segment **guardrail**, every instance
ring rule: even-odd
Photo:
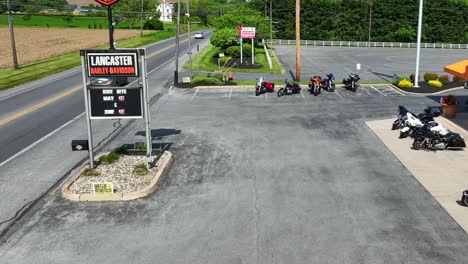
[[[385,42],[370,42],[348,41],[333,41],[311,40],[301,40],[300,42],[301,46],[320,46],[343,47],[369,47],[402,48],[416,48],[418,43]],[[468,44],[462,44],[440,43],[421,43],[421,48],[430,48],[453,49],[468,49]],[[271,44],[282,45],[295,45],[297,40],[289,40],[273,39]]]
[[[262,43],[265,51],[266,57],[267,55],[267,60],[269,64],[270,70],[272,69],[272,62],[268,49],[266,45],[266,43],[264,39],[262,39]]]

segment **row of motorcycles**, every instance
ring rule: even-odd
[[[310,82],[308,84],[309,92],[315,96],[320,95],[322,88],[330,92],[335,92],[334,74],[327,74],[327,78],[323,79],[319,76],[314,76],[310,78]],[[300,93],[301,89],[301,86],[299,82],[289,81],[286,79],[282,87],[277,92],[278,98],[284,95],[288,95]],[[255,92],[256,96],[266,92],[274,92],[274,83],[264,81],[263,77],[260,77],[256,83]],[[356,74],[352,73],[345,79],[343,81],[344,88],[350,90],[354,92],[358,89],[359,85],[360,76]]]
[[[458,133],[451,132],[439,123],[434,121],[434,117],[440,116],[441,112],[440,107],[426,107],[423,113],[417,114],[417,115],[411,112],[404,106],[400,105],[398,108],[398,113],[397,118],[392,125],[392,130],[400,129],[400,138],[412,137],[414,140],[412,145],[413,149],[418,150],[424,149],[431,150],[460,149],[467,147],[464,140]]]
[[[461,149],[466,147],[464,139],[457,133],[451,132],[433,119],[440,115],[441,111],[439,107],[426,107],[423,113],[416,115],[403,106],[398,106],[398,114],[397,118],[392,125],[392,130],[400,129],[400,138],[405,138],[409,136],[414,138],[413,149],[418,150],[423,149],[434,150],[457,149]],[[468,190],[464,190],[462,193],[461,202],[463,205],[468,207]]]

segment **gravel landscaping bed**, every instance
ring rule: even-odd
[[[149,186],[163,162],[169,158],[167,153],[165,151],[155,163],[154,167],[150,169],[146,175],[138,175],[133,172],[135,166],[145,162],[146,158],[145,156],[137,155],[124,155],[119,158],[119,160],[112,164],[101,164],[96,167],[96,170],[101,174],[98,176],[87,176],[81,175],[69,186],[69,191],[76,194],[93,194],[93,183],[98,183],[109,182],[113,183],[115,193],[129,193],[139,191]]]

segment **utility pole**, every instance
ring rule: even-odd
[[[270,48],[272,48],[272,0],[270,0]]]
[[[416,67],[415,74],[415,81],[414,86],[415,88],[419,87],[418,83],[419,79],[419,70],[420,56],[421,40],[422,30],[422,26],[423,6],[423,0],[420,0],[419,13],[418,26],[417,45]]]
[[[300,70],[301,72],[300,55],[300,9],[300,0],[296,0],[296,81],[300,81],[301,79],[301,75]]]
[[[114,26],[112,19],[112,10],[111,6],[108,6],[108,15],[109,31],[109,35],[110,49],[115,49],[114,44],[114,40],[113,36]]]
[[[179,58],[179,44],[180,26],[180,20],[181,4],[181,0],[178,0],[177,17],[177,21],[176,40],[176,58],[175,62],[174,81],[174,86],[177,86],[178,82],[178,76]]]
[[[16,46],[15,41],[13,25],[13,18],[11,9],[10,0],[7,0],[8,18],[9,27],[10,33],[11,45],[12,49],[12,53],[14,69],[19,69],[17,58]]]
[[[143,16],[144,4],[144,0],[141,0],[141,5],[140,20],[140,36],[143,37]]]
[[[192,80],[192,58],[191,53],[192,55],[191,48],[191,39],[190,22],[190,13],[189,0],[187,0],[187,14],[188,32],[188,37],[189,53],[188,51],[189,57],[189,64],[190,80]]]
[[[372,10],[373,4],[371,1],[369,4],[369,25],[368,40],[368,44],[370,48],[371,36],[372,20]]]

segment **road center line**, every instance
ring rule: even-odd
[[[0,126],[2,126],[8,123],[25,115],[34,111],[50,104],[65,97],[74,93],[83,88],[82,87],[81,85],[73,88],[69,90],[55,96],[31,107],[14,115],[0,121]]]

